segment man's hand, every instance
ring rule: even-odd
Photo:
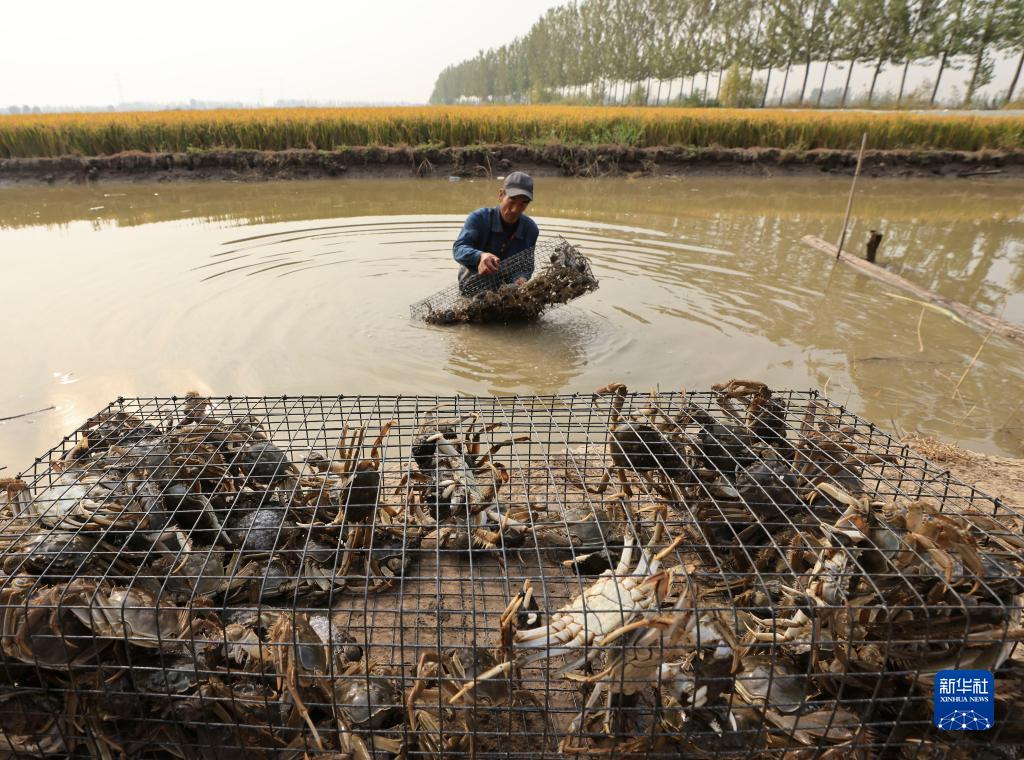
[[[520,277],[515,280],[515,284],[519,286],[521,286],[525,285],[526,281],[525,277]]]
[[[478,267],[478,274],[483,275],[495,274],[499,268],[499,264],[500,260],[497,255],[491,253],[483,252],[480,256]]]

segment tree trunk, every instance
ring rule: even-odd
[[[771,64],[769,64],[766,77],[765,88],[763,94],[761,106],[762,108],[766,107],[766,102],[770,84],[770,80],[772,72],[772,68]]]
[[[790,69],[792,64],[791,60],[787,62],[786,71],[783,82],[778,105],[781,107],[783,104],[784,99],[788,83],[788,78],[790,73]]]
[[[724,69],[720,66],[718,78],[716,86],[716,100],[720,100],[721,89],[723,74]]]
[[[802,106],[803,104],[812,61],[809,56],[806,65],[805,74],[800,92],[798,104]]]
[[[868,99],[868,104],[872,104],[873,95],[878,77],[881,69],[884,64],[884,60],[880,58],[877,64],[874,72],[869,90]]]
[[[659,84],[657,90],[656,101],[656,105],[660,107],[660,100],[663,81],[659,77]]]
[[[828,67],[831,61],[832,50],[830,47],[823,71],[817,99],[816,103],[816,107],[820,108],[824,90]]]
[[[944,50],[941,58],[939,70],[930,100],[930,106],[934,106],[935,101],[943,72],[948,58],[948,51]]]
[[[909,67],[911,62],[909,56],[905,63],[902,74],[900,84],[897,101],[897,109],[901,106],[903,94],[904,94],[905,84]]]
[[[1005,103],[1008,104],[1012,101],[1012,97],[1020,76],[1022,70],[1022,66],[1024,66],[1024,51],[1023,49],[1013,78],[1009,87]]]
[[[705,74],[705,82],[703,94],[702,99],[702,105],[706,105],[708,100],[707,96],[708,96],[709,83],[710,71],[706,69]]]
[[[847,100],[849,86],[856,60],[854,57],[850,61],[850,67],[847,75],[841,100],[841,107],[845,108]]]
[[[995,6],[994,3],[990,8],[983,33],[975,59],[975,64],[971,79],[965,95],[965,107],[969,108],[974,96],[976,90],[978,75],[987,49],[991,38],[993,18]]]

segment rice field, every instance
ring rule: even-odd
[[[641,147],[680,146],[736,148],[769,147],[794,150],[859,148],[862,133],[867,131],[869,149],[1024,149],[1024,117],[775,110],[535,106],[446,106],[371,108],[313,108],[20,115],[0,115],[0,157],[99,156],[127,151],[160,152],[229,149],[283,150],[292,149],[334,150],[354,146],[460,146],[490,144],[621,144]]]

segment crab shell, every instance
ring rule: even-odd
[[[284,452],[270,441],[255,441],[244,446],[236,453],[230,464],[241,476],[258,484],[268,486],[283,478],[295,475],[297,471]]]
[[[379,729],[395,725],[402,717],[402,699],[398,689],[391,679],[358,672],[354,675],[342,679],[336,684],[334,694],[337,705],[341,708],[354,726],[364,729]]]

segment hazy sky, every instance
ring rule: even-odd
[[[278,99],[377,102],[426,102],[441,68],[524,34],[545,10],[567,0],[518,0],[486,3],[479,0],[334,0],[222,2],[218,0],[178,0],[168,3],[61,0],[5,1],[0,12],[0,105],[103,105],[129,101],[179,102],[191,99],[271,104]]]

